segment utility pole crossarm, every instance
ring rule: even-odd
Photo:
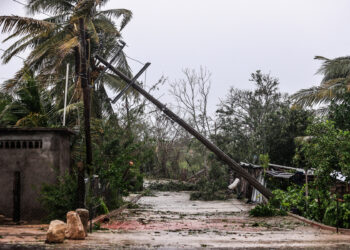
[[[253,177],[237,163],[226,154],[219,148],[198,132],[163,104],[151,95],[136,83],[132,83],[132,80],[124,74],[116,69],[104,59],[97,55],[95,57],[107,67],[125,81],[132,84],[131,86],[141,94],[148,100],[158,107],[161,110],[174,121],[181,126],[203,144],[211,151],[216,154],[217,157],[224,162],[234,171],[239,175],[244,178],[253,186],[263,195],[267,198],[273,197],[273,195],[270,190],[269,190]]]
[[[117,102],[126,91],[135,83],[139,76],[141,76],[141,75],[150,65],[150,63],[146,63],[140,71],[135,75],[133,79],[132,78],[130,83],[128,83],[128,84],[113,100],[112,102],[113,104]]]

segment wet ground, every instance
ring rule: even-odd
[[[235,199],[224,201],[189,201],[189,192],[155,192],[153,196],[142,197],[137,203],[138,207],[126,210],[116,218],[114,218],[107,224],[101,226],[107,230],[97,231],[90,235],[83,241],[74,241],[70,240],[60,245],[46,245],[44,242],[47,225],[33,226],[0,226],[0,249],[41,249],[46,248],[59,249],[104,249],[127,248],[160,248],[164,249],[179,248],[231,248],[244,249],[248,248],[257,249],[263,248],[274,249],[278,248],[289,249],[301,248],[320,249],[350,249],[350,235],[341,235],[311,227],[291,217],[252,218],[248,216],[248,211],[252,206]]]

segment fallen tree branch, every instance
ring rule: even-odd
[[[130,200],[130,202],[128,202],[119,208],[108,213],[109,214],[104,214],[99,216],[92,220],[93,225],[94,224],[96,223],[100,223],[102,222],[106,219],[108,219],[115,216],[119,214],[125,209],[127,208],[130,203],[135,203],[149,190],[147,189],[140,194]]]

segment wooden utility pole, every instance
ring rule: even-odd
[[[80,77],[81,85],[83,92],[84,114],[84,128],[85,134],[86,156],[86,161],[85,166],[78,167],[78,207],[84,207],[85,195],[85,183],[84,181],[85,173],[86,169],[89,175],[92,162],[91,134],[90,133],[90,114],[91,110],[90,95],[90,88],[88,79],[87,58],[88,53],[87,52],[86,37],[84,19],[79,17],[79,33],[80,49],[79,51],[80,55]]]
[[[221,160],[227,164],[230,168],[240,176],[244,178],[253,186],[263,195],[268,199],[274,196],[273,194],[255,178],[251,175],[237,163],[226,154],[219,148],[198,132],[197,131],[169,109],[163,104],[151,95],[131,79],[130,79],[124,74],[116,69],[104,59],[98,55],[94,56],[102,63],[112,71],[117,74],[120,78],[130,84],[130,85],[147,99],[155,105],[164,113],[169,117],[175,122],[181,126],[203,144],[211,151]]]

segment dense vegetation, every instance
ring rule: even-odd
[[[94,175],[98,176],[101,186],[98,193],[88,187],[84,206],[97,208],[99,214],[120,206],[124,194],[142,189],[144,176],[196,181],[195,185],[172,183],[166,187],[176,190],[195,190],[190,199],[224,199],[233,195],[226,190],[230,180],[230,173],[227,167],[202,145],[186,133],[176,124],[149,104],[136,93],[130,89],[116,105],[111,104],[107,91],[118,92],[125,84],[120,78],[108,72],[103,73],[104,68],[92,56],[96,53],[110,60],[122,45],[120,41],[121,33],[132,17],[131,11],[123,9],[101,10],[104,1],[91,0],[79,1],[75,0],[57,1],[29,0],[27,7],[31,14],[46,12],[52,16],[43,20],[26,17],[10,16],[0,16],[2,32],[11,33],[6,40],[19,39],[1,55],[4,63],[27,49],[32,49],[29,55],[24,61],[24,65],[14,76],[1,85],[0,102],[0,126],[35,127],[62,127],[64,87],[66,65],[70,65],[66,127],[76,131],[71,147],[72,151],[71,171],[62,177],[57,185],[43,185],[41,201],[50,213],[49,218],[62,217],[67,210],[77,207],[78,178],[89,177],[89,184]],[[350,206],[349,195],[342,196],[332,189],[337,183],[337,177],[342,176],[345,182],[350,182],[350,96],[349,89],[350,57],[331,59],[316,57],[323,62],[319,71],[324,77],[319,86],[301,90],[290,96],[279,91],[279,79],[258,70],[252,73],[250,79],[255,88],[245,90],[232,87],[218,105],[215,115],[210,115],[208,104],[212,76],[207,68],[197,70],[183,69],[183,78],[170,82],[170,94],[177,103],[172,108],[199,132],[214,142],[235,160],[259,164],[266,168],[269,162],[312,170],[315,178],[301,187],[290,187],[286,190],[274,190],[275,198],[266,206],[261,205],[252,211],[253,215],[269,215],[280,214],[276,208],[280,208],[284,211],[292,211],[324,223],[349,227]],[[126,74],[132,76],[125,54],[121,52],[112,64]],[[79,22],[82,18],[85,23],[87,50],[82,49]],[[87,61],[88,98],[84,98],[87,92],[81,72],[83,58]],[[91,137],[92,163],[88,162],[87,153],[87,129]],[[145,87],[151,92],[166,82],[167,78],[161,77],[158,83]],[[314,104],[323,104],[322,109],[316,111],[312,109]],[[91,114],[89,127],[84,122],[87,113]],[[342,199],[337,212],[336,199]],[[341,221],[334,221],[336,212]],[[165,186],[153,187],[159,189]]]

